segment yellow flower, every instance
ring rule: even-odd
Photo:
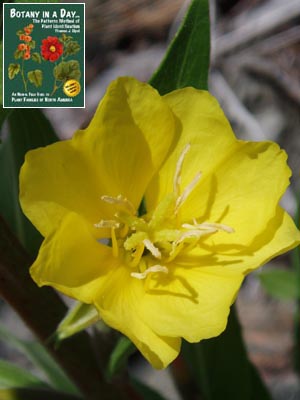
[[[262,265],[271,258],[296,246],[300,241],[300,235],[291,219],[278,203],[289,183],[290,171],[286,163],[286,154],[273,142],[252,143],[237,140],[216,100],[207,92],[189,88],[177,90],[162,97],[153,88],[132,78],[120,78],[110,85],[87,130],[77,131],[72,139],[28,152],[20,177],[20,198],[24,212],[45,238],[37,258],[31,268],[31,275],[38,285],[50,285],[64,293],[85,303],[94,304],[103,320],[109,325],[127,335],[155,368],[164,368],[178,355],[182,337],[191,343],[219,335],[225,328],[229,310],[246,273]]]

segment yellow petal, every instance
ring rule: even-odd
[[[152,280],[147,291],[143,297],[139,299],[139,312],[147,314],[147,324],[158,334],[168,336],[179,336],[191,342],[197,342],[203,339],[217,336],[225,329],[230,307],[234,300],[244,277],[242,273],[238,271],[228,270],[222,266],[217,266],[213,259],[208,258],[203,260],[204,266],[187,266],[175,264],[169,266],[169,275],[157,277],[157,281]]]
[[[74,211],[86,218],[92,225],[104,218],[111,219],[117,210],[100,200],[103,195],[115,196],[122,195],[130,200],[137,209],[149,181],[166,156],[173,138],[174,130],[174,117],[168,106],[153,88],[132,78],[120,78],[110,85],[89,126],[85,131],[78,131],[73,140],[57,143],[28,153],[20,175],[20,200],[24,213],[44,236],[50,234],[59,224],[67,212]],[[96,233],[101,236],[100,230]]]
[[[170,337],[158,335],[148,325],[148,315],[152,311],[146,309],[140,310],[139,304],[144,295],[143,282],[131,277],[127,268],[120,267],[114,271],[106,281],[105,288],[101,291],[101,295],[94,299],[94,302],[99,311],[101,317],[108,325],[118,330],[129,337],[146,359],[151,363],[153,367],[159,369],[164,368],[177,357],[180,350],[181,340],[179,337]]]
[[[268,223],[267,228],[254,238],[253,239],[249,246],[232,246],[231,254],[226,254],[229,247],[231,247],[230,244],[217,244],[207,247],[212,253],[217,254],[218,262],[223,265],[236,271],[240,271],[245,274],[265,264],[271,259],[292,249],[300,244],[300,233],[291,217],[281,208],[277,207],[275,215]]]
[[[100,243],[92,236],[91,231],[85,220],[81,218],[75,213],[70,213],[65,216],[57,230],[46,238],[41,247],[37,258],[30,270],[31,276],[39,286],[49,285],[57,289],[67,295],[89,304],[101,288],[103,277],[110,273],[117,266],[117,259],[112,257],[112,249]]]
[[[201,91],[188,87],[190,88],[179,89],[162,97],[172,110],[176,118],[176,134],[177,142],[168,159],[153,180],[147,191],[146,199],[147,203],[147,209],[150,211],[155,208],[156,204],[169,193],[173,192],[173,179],[175,172],[177,162],[185,146],[189,143],[192,145],[190,150],[185,157],[181,178],[181,189],[188,185],[199,171],[206,175],[210,173],[226,154],[231,151],[236,144],[236,139],[227,120],[216,99],[206,91]]]
[[[218,335],[225,328],[230,306],[235,299],[237,292],[245,274],[263,265],[272,258],[289,250],[300,244],[300,233],[287,213],[278,207],[276,216],[271,220],[267,230],[253,240],[252,247],[236,250],[236,254],[227,255],[221,254],[222,246],[215,246],[211,248],[211,254],[199,249],[177,259],[173,266],[169,266],[169,276],[160,276],[157,282],[152,282],[147,294],[139,301],[140,309],[147,310],[147,321],[154,331],[162,335],[179,335],[191,342]]]
[[[81,152],[74,147],[72,141],[59,142],[49,146],[28,152],[25,158],[25,162],[22,167],[20,175],[20,200],[22,208],[25,214],[44,236],[50,234],[54,229],[58,227],[63,217],[70,211],[74,211],[83,216],[93,225],[103,218],[103,203],[100,198],[101,192],[99,175],[100,171],[94,168],[94,165],[87,160]]]
[[[170,93],[164,97],[178,119],[177,127],[179,139],[171,155],[154,178],[149,186],[146,196],[146,206],[150,211],[167,193],[173,192],[173,180],[177,162],[182,151],[188,142],[192,145],[184,160],[181,177],[181,193],[197,174],[201,171],[201,179],[180,209],[180,221],[185,222],[191,222],[196,217],[198,222],[217,222],[227,225],[235,230],[234,234],[222,233],[212,236],[212,241],[218,243],[233,243],[241,245],[248,245],[252,238],[265,229],[268,222],[274,215],[276,207],[280,199],[289,183],[290,171],[286,163],[286,154],[277,144],[270,142],[253,143],[236,140],[233,134],[229,124],[217,102],[209,93],[187,88]]]
[[[172,143],[174,134],[174,117],[169,107],[154,88],[145,83],[141,83],[133,78],[123,77],[111,83],[90,124],[86,130],[77,132],[75,137],[76,145],[93,159],[95,163],[95,167],[101,170],[101,184],[106,195],[115,196],[121,194],[129,199],[137,209],[140,203],[150,179],[164,160]]]
[[[280,199],[289,183],[290,170],[286,162],[286,154],[277,144],[269,142],[238,142],[238,147],[212,171],[211,176],[204,178],[187,200],[181,211],[182,220],[189,220],[194,217],[198,218],[198,222],[210,221],[224,224],[234,229],[234,233],[221,232],[212,236],[205,243],[240,245],[248,246],[256,236],[267,229],[267,225],[275,213]]]

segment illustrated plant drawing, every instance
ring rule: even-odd
[[[28,89],[28,82],[39,88],[42,84],[43,76],[43,72],[39,69],[31,70],[26,72],[26,61],[31,60],[40,64],[41,62],[41,57],[40,53],[36,52],[32,52],[36,47],[36,41],[32,37],[32,33],[34,28],[34,24],[29,24],[22,29],[17,31],[17,35],[20,41],[14,53],[14,60],[22,60],[17,63],[11,63],[8,68],[8,75],[11,80],[16,78],[20,74],[23,84],[25,93]]]
[[[30,24],[22,30],[18,30],[17,34],[21,43],[17,47],[14,53],[15,60],[22,60],[18,63],[11,63],[8,68],[8,75],[11,80],[16,78],[20,74],[23,83],[24,91],[28,92],[28,83],[32,84],[36,87],[41,87],[43,83],[43,78],[45,74],[41,69],[26,71],[26,61],[31,60],[40,64],[43,62],[50,62],[55,64],[53,70],[54,82],[51,97],[67,80],[72,79],[79,81],[81,76],[80,65],[77,60],[65,60],[80,51],[80,45],[73,37],[62,34],[61,37],[49,36],[41,41],[40,52],[32,52],[36,47],[36,41],[33,40],[31,35],[34,28],[34,24]],[[60,62],[56,63],[59,59]]]
[[[55,63],[53,70],[54,80],[53,89],[51,95],[52,97],[56,91],[63,86],[66,81],[70,79],[74,79],[79,81],[81,74],[79,62],[76,60],[70,60],[66,61],[67,58],[75,54],[80,51],[80,46],[78,42],[74,40],[72,36],[68,36],[65,34],[61,34],[63,35],[59,38],[55,36],[49,36],[42,40],[41,51],[42,58],[47,62]],[[57,65],[56,62],[60,59],[60,61]]]

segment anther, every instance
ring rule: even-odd
[[[157,247],[148,239],[144,239],[143,242],[143,243],[145,246],[151,253],[155,258],[161,259],[161,253]]]
[[[135,278],[141,280],[145,279],[150,273],[161,272],[167,274],[168,274],[169,271],[167,267],[165,266],[158,265],[154,265],[148,268],[143,272],[142,273],[132,272],[130,275]]]
[[[131,213],[135,215],[136,211],[132,203],[126,198],[120,194],[116,197],[105,195],[101,196],[101,200],[109,204],[111,204],[123,206]]]
[[[99,222],[94,224],[94,227],[99,228],[116,228],[116,229],[120,227],[120,223],[114,220],[102,220]]]

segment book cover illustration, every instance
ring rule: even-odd
[[[3,104],[4,108],[59,107],[72,107],[83,108],[85,99],[84,92],[85,53],[84,48],[84,3],[3,3],[3,10]]]

